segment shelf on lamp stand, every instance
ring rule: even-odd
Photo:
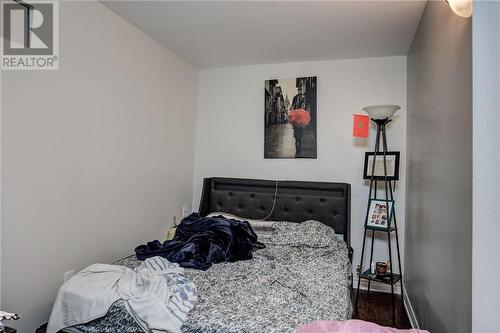
[[[358,281],[355,305],[354,311],[357,315],[359,296],[360,282],[363,279],[368,281],[368,296],[369,294],[372,281],[388,284],[391,286],[392,306],[392,316],[393,324],[395,321],[395,304],[394,285],[399,282],[401,286],[401,297],[403,301],[402,275],[399,242],[397,223],[394,204],[392,214],[389,209],[389,200],[394,201],[392,184],[387,175],[387,163],[386,156],[388,151],[387,146],[386,129],[386,125],[392,121],[388,118],[382,119],[370,119],[377,124],[377,131],[375,144],[374,157],[371,174],[368,204],[365,220],[364,229],[364,233],[360,263],[358,271]],[[376,275],[371,273],[370,269],[363,271],[363,265],[367,234],[371,229],[371,236],[370,263],[373,263],[374,236],[376,232],[383,232],[387,233],[390,273],[387,273],[383,276]],[[367,226],[368,216],[370,208],[370,199],[386,200],[388,226],[388,230],[376,230]],[[378,180],[374,179],[375,163],[377,156],[383,156],[384,168],[384,181],[385,199],[377,198],[377,194]],[[395,232],[399,274],[395,273],[393,269],[393,263],[391,241],[391,233]],[[395,226],[391,227],[392,219]],[[382,152],[380,145],[382,141]]]

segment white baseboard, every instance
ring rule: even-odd
[[[420,329],[420,327],[413,307],[404,284],[403,285],[403,289],[404,293],[403,298],[406,311],[411,325],[413,329]]]

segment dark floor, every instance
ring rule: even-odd
[[[396,315],[395,322],[392,321],[392,317],[391,294],[386,293],[372,292],[368,295],[367,290],[360,290],[359,297],[358,312],[355,318],[376,323],[383,326],[388,326],[401,329],[409,329],[411,326],[408,318],[400,295],[395,295]],[[354,297],[356,294],[356,290],[354,290]]]

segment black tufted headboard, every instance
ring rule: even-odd
[[[333,228],[337,234],[342,234],[346,242],[350,247],[350,184],[344,183],[336,183],[293,181],[279,181],[278,186],[276,203],[273,212],[266,220],[300,222],[311,219],[320,221]],[[201,215],[205,216],[212,212],[224,212],[250,219],[263,219],[271,212],[277,182],[273,180],[264,180],[229,178],[205,178],[199,211]]]

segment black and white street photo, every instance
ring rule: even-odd
[[[317,81],[317,77],[303,77],[294,79],[275,79],[265,81],[265,143],[264,152],[265,158],[317,158],[317,112],[316,101]]]

